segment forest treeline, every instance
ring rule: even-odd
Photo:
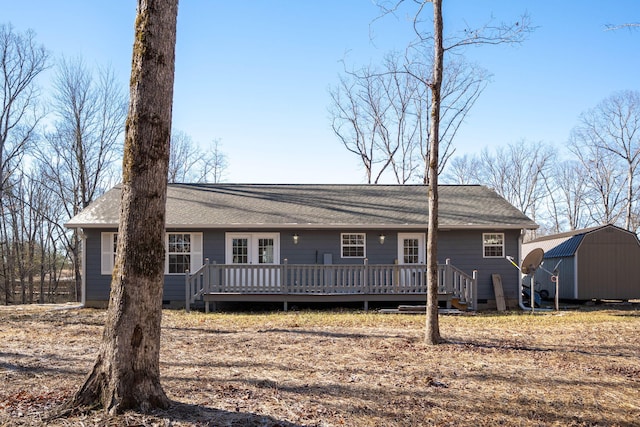
[[[18,31],[9,24],[0,24],[0,77],[2,101],[0,123],[0,303],[52,302],[58,296],[70,301],[80,299],[82,235],[63,224],[120,180],[123,133],[128,101],[127,88],[109,67],[91,67],[80,58],[53,58],[31,30]],[[640,202],[637,189],[640,160],[640,92],[626,89],[612,94],[596,106],[586,106],[561,149],[555,144],[522,140],[486,147],[476,154],[455,155],[456,132],[486,84],[488,73],[460,56],[448,64],[444,72],[440,131],[440,184],[486,184],[541,225],[537,236],[609,223],[637,232],[640,225]],[[423,63],[425,55],[418,51],[413,59],[409,55],[388,54],[380,65],[346,72],[330,92],[330,124],[339,141],[360,160],[368,182],[424,183],[428,164],[429,94],[427,87],[430,66]],[[214,139],[204,151],[186,132],[177,131],[172,134],[169,174],[169,182],[223,182],[228,163],[219,141]],[[50,71],[46,87],[39,86],[46,71]]]
[[[118,182],[120,178],[124,126],[128,104],[127,88],[109,67],[91,67],[81,58],[52,58],[44,45],[38,42],[34,31],[19,32],[9,24],[0,24],[0,196],[0,303],[55,302],[57,297],[68,301],[79,300],[81,283],[81,236],[77,230],[67,230],[63,224]],[[186,181],[217,182],[222,181],[228,161],[216,139],[204,151],[184,132],[176,131],[172,136],[169,175],[170,182]],[[51,71],[46,88],[39,87],[46,71]]]
[[[479,153],[456,155],[456,133],[464,123],[464,119],[486,86],[489,73],[477,65],[466,62],[463,55],[456,55],[448,61],[444,70],[441,99],[440,128],[439,184],[480,184],[489,186],[541,226],[532,237],[606,224],[614,224],[634,232],[640,227],[640,196],[638,191],[640,167],[640,92],[636,90],[619,90],[594,106],[586,106],[564,141],[545,142],[527,140],[525,134],[520,141],[497,141],[493,147],[479,148]],[[430,104],[429,81],[429,67],[424,64],[425,53],[408,51],[388,54],[380,65],[345,71],[336,86],[331,89],[330,119],[333,131],[348,151],[358,158],[368,183],[391,181],[401,184],[415,182],[427,183],[426,171],[430,162],[428,144],[430,118],[426,108]]]

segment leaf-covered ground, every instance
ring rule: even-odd
[[[440,329],[447,343],[434,347],[423,344],[424,316],[349,312],[302,312],[243,314],[207,314],[165,310],[163,320],[161,364],[163,387],[174,403],[169,410],[144,414],[133,412],[111,417],[98,410],[46,421],[47,414],[70,397],[80,385],[92,365],[101,336],[104,311],[43,306],[0,307],[0,426],[23,425],[95,426],[416,426],[426,425],[479,426],[640,426],[640,309],[636,304],[567,312],[530,315],[522,313],[441,316]]]

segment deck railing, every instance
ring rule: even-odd
[[[366,263],[359,265],[341,265],[289,264],[286,259],[283,264],[221,264],[211,263],[206,258],[204,266],[192,273],[186,272],[185,278],[186,306],[188,311],[189,306],[206,294],[309,294],[337,295],[344,294],[380,295],[387,294],[427,294],[426,268],[424,264],[402,265],[398,264],[384,265],[374,265]],[[476,274],[469,275],[456,268],[447,260],[445,264],[438,264],[438,293],[448,295],[475,310],[477,306],[477,297],[476,293],[477,281]]]

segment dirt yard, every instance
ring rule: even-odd
[[[59,309],[55,306],[0,307],[0,426],[27,425],[87,426],[436,426],[640,426],[640,308],[628,305],[623,307],[603,306],[582,311],[530,315],[521,313],[441,316],[441,332],[447,343],[432,347],[423,344],[424,315],[387,315],[357,312],[305,312],[242,314],[211,314],[164,311],[161,365],[164,389],[175,404],[168,410],[144,414],[132,412],[111,418],[98,410],[44,422],[43,417],[73,394],[92,365],[101,335],[105,311],[85,309]]]

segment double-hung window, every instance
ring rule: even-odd
[[[183,274],[188,270],[192,272],[196,270],[202,266],[202,233],[176,232],[170,232],[165,234],[165,274]]]
[[[483,258],[500,258],[504,257],[504,233],[483,233]]]
[[[191,262],[191,233],[167,233],[167,243],[166,247],[167,251],[167,273],[174,274],[184,273],[185,271],[190,270]]]
[[[165,234],[165,274],[184,274],[185,270],[194,271],[202,266],[202,233],[180,232],[171,232]],[[101,274],[111,276],[115,262],[115,256],[117,244],[117,232],[106,232],[101,234]]]
[[[365,249],[366,245],[366,233],[341,233],[341,254],[342,258],[366,258],[366,253]]]

